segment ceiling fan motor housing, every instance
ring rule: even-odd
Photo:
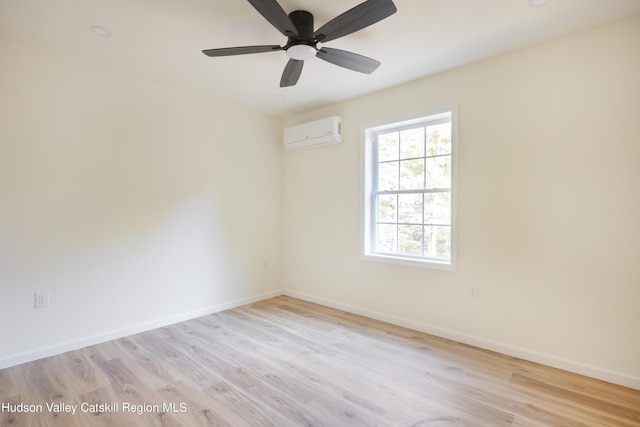
[[[293,38],[290,36],[290,40],[295,40],[313,42],[314,24],[314,19],[313,14],[307,11],[301,10],[291,12],[288,16],[296,28],[298,32],[298,38]]]

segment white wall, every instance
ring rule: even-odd
[[[640,388],[640,62],[640,19],[634,19],[447,72],[405,85],[286,119],[286,126],[334,114],[343,115],[345,144],[322,149],[285,153],[285,284],[292,294],[523,357]],[[459,265],[455,273],[360,261],[361,128],[364,124],[452,105],[459,107],[459,152],[458,187]],[[480,286],[480,301],[465,298],[468,285]]]
[[[282,242],[282,168],[281,121],[221,103],[128,74],[27,45],[0,39],[2,62],[0,69],[0,293],[0,366],[71,347],[198,314],[281,290]],[[50,308],[34,310],[34,291],[50,291]]]

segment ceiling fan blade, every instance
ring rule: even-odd
[[[294,86],[298,81],[302,71],[304,63],[304,61],[300,60],[290,59],[287,64],[282,75],[280,83],[280,87],[285,87]]]
[[[314,32],[314,38],[320,42],[325,42],[339,38],[364,28],[382,20],[395,13],[397,9],[392,0],[368,0],[338,16],[324,25]]]
[[[282,47],[275,45],[261,45],[259,46],[250,46],[236,47],[222,48],[203,50],[202,52],[206,55],[212,57],[225,56],[238,55],[258,53],[275,51],[282,50]]]
[[[318,51],[316,56],[321,59],[336,65],[358,72],[369,74],[376,70],[381,64],[379,61],[361,55],[346,51],[337,49],[323,47]]]
[[[291,20],[276,0],[248,0],[251,5],[268,21],[284,35],[288,37],[290,35],[298,36],[298,32]]]

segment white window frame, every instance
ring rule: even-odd
[[[457,106],[452,106],[428,112],[386,121],[367,124],[362,127],[362,134],[361,157],[362,161],[361,182],[361,218],[362,222],[361,233],[361,256],[363,260],[450,271],[457,272],[457,139]],[[372,247],[373,228],[375,224],[374,189],[377,169],[375,164],[376,158],[374,151],[374,138],[376,134],[386,130],[413,126],[424,123],[437,122],[450,115],[451,121],[451,226],[451,256],[449,262],[432,259],[399,254],[381,254],[373,252]]]

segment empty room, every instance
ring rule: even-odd
[[[404,426],[640,426],[640,1],[636,0],[248,0],[3,0],[0,9],[0,426]]]

